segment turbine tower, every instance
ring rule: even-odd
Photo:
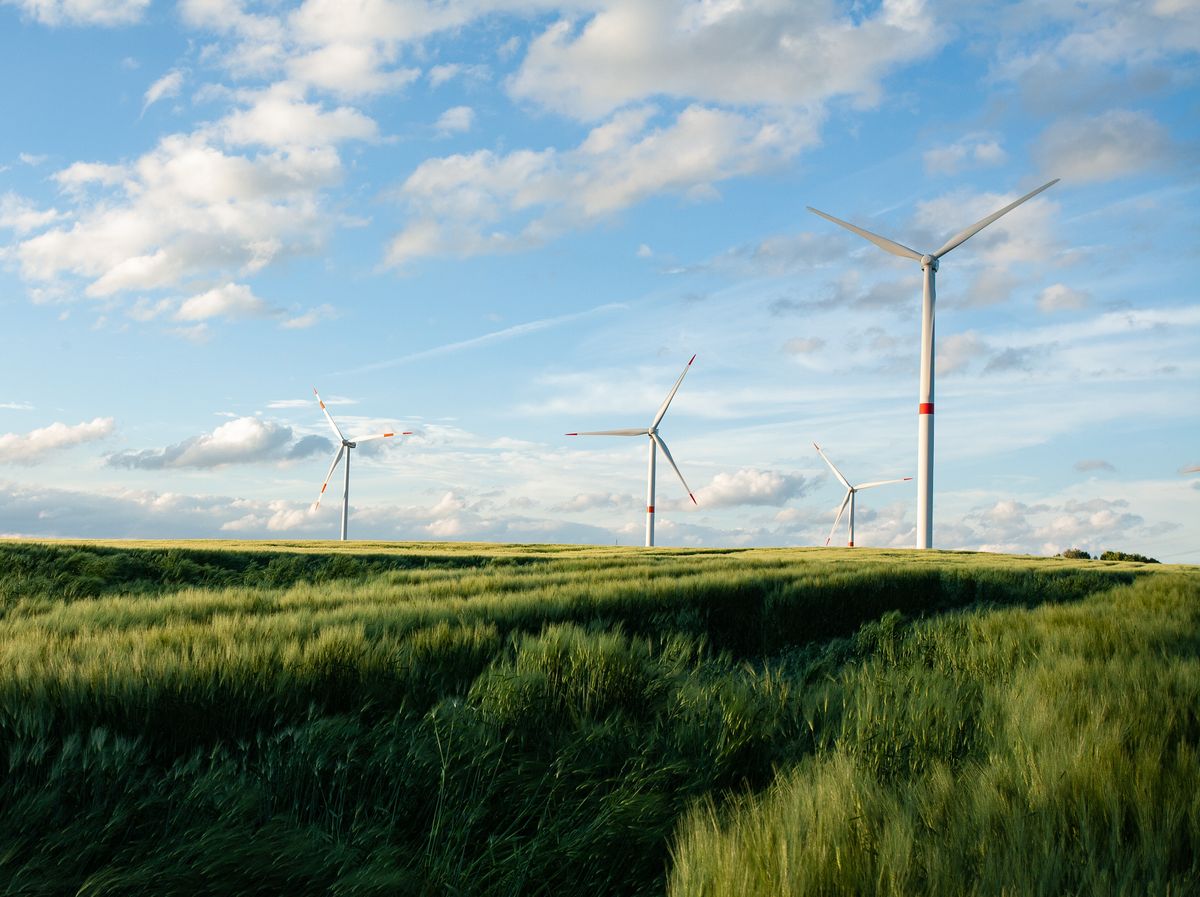
[[[658,410],[648,428],[633,428],[573,433],[565,434],[569,436],[647,436],[649,440],[647,486],[646,547],[653,547],[654,541],[655,486],[656,472],[656,449],[661,449],[665,457],[677,475],[694,504],[696,500],[673,459],[665,442],[659,434],[657,429],[696,356],[693,355]]]
[[[848,528],[848,547],[855,547],[854,536],[855,528],[855,496],[858,491],[878,486],[902,482],[911,481],[911,477],[866,483],[858,486],[853,486],[823,452],[819,445],[814,442],[813,445],[841,483],[846,487],[847,491],[825,544],[828,546],[848,505],[849,509]]]
[[[934,334],[935,278],[940,258],[1010,211],[1058,182],[1056,178],[958,233],[935,252],[923,254],[903,245],[820,211],[810,206],[808,210],[863,237],[891,254],[918,261],[924,274],[919,399],[919,447],[918,472],[917,548],[931,548],[933,539],[933,490]]]
[[[360,443],[379,439],[390,438],[396,435],[393,431],[357,437],[353,440],[346,439],[336,424],[314,386],[313,391],[328,423],[334,432],[340,444],[317,498],[312,507],[314,511],[319,508],[323,495],[338,464],[345,454],[344,483],[340,536],[340,540],[347,541],[348,501],[350,474],[350,454]],[[404,431],[399,435],[412,435],[411,431]]]

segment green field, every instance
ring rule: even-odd
[[[0,542],[0,895],[609,895],[1019,895],[1200,894],[1200,568],[959,553],[863,550],[706,550],[371,543],[44,543]]]

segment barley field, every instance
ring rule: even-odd
[[[373,543],[90,543],[0,542],[0,895],[463,895],[1200,894],[1200,568],[959,553],[836,549],[712,550]]]

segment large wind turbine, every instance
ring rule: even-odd
[[[866,483],[858,486],[851,485],[841,472],[824,453],[820,447],[814,441],[813,445],[842,484],[846,487],[847,491],[825,544],[829,545],[844,512],[849,506],[848,531],[848,547],[854,547],[855,496],[858,491],[878,486],[902,482],[911,481],[911,477]]]
[[[645,543],[646,547],[652,547],[654,543],[655,484],[656,474],[656,449],[660,448],[677,475],[694,504],[696,500],[673,459],[665,442],[659,434],[657,429],[696,356],[694,354],[685,367],[664,401],[659,408],[648,428],[633,428],[573,433],[565,434],[569,436],[647,436],[649,440],[648,461],[646,535]]]
[[[353,440],[346,439],[336,424],[325,404],[314,386],[313,391],[328,423],[339,441],[340,445],[323,483],[317,499],[312,506],[313,510],[319,508],[324,493],[337,465],[345,454],[344,483],[340,537],[343,542],[347,539],[349,481],[350,475],[350,452],[363,442],[393,437],[397,433],[387,432],[357,437]],[[399,435],[411,435],[411,431],[404,431]]]
[[[1010,211],[1058,182],[1056,178],[958,233],[935,252],[923,254],[903,245],[810,207],[810,211],[863,237],[889,253],[919,262],[924,275],[919,400],[919,447],[918,472],[917,548],[931,548],[933,525],[933,454],[934,372],[934,328],[935,278],[940,258]]]

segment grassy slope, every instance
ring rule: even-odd
[[[1150,807],[1195,779],[1198,573],[1128,564],[895,551],[655,551],[538,546],[245,543],[0,544],[0,734],[9,773],[0,786],[0,894],[449,893],[661,893],[675,840],[674,893],[796,892],[958,892],[978,880],[984,893],[1051,893],[1197,886],[1198,812],[1183,796],[1161,814]],[[803,853],[827,845],[832,868]],[[981,602],[1008,609],[945,614]],[[980,845],[1006,845],[987,861]],[[928,618],[909,625],[889,611]]]

